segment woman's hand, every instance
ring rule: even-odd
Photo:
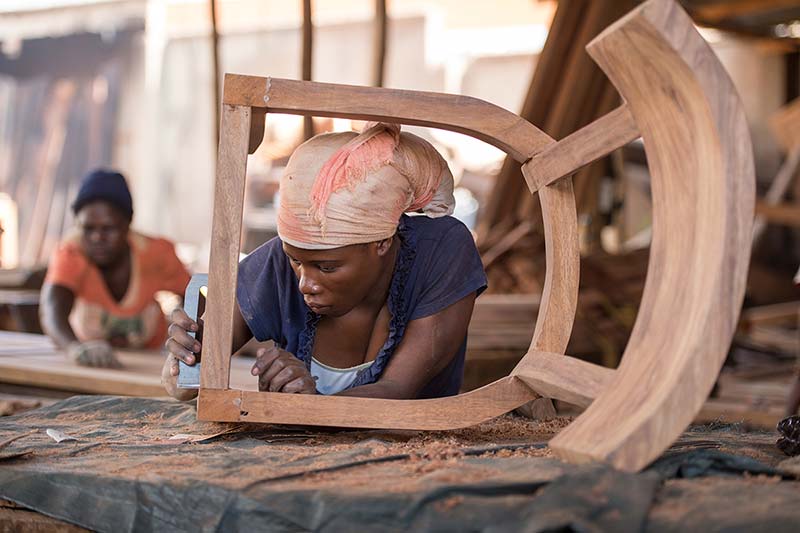
[[[316,381],[304,364],[292,354],[277,347],[260,349],[257,353],[256,361],[251,370],[252,375],[259,376],[259,390],[272,392],[316,394]]]
[[[198,323],[191,319],[182,308],[176,308],[171,314],[171,323],[168,329],[169,337],[165,343],[166,350],[177,359],[190,366],[196,364],[197,356],[201,350],[201,343],[189,335],[188,331],[196,332],[200,329]],[[174,366],[177,369],[177,361]],[[173,375],[177,376],[177,371]]]
[[[190,366],[197,362],[196,354],[200,352],[201,344],[189,335],[188,331],[197,332],[200,326],[188,316],[183,309],[178,308],[171,313],[171,324],[168,330],[169,337],[165,344],[168,354],[162,372],[162,382],[170,396],[183,401],[192,399],[197,396],[197,391],[192,389],[182,389],[177,387],[177,377],[179,373],[179,360]]]
[[[84,366],[107,368],[122,368],[122,365],[116,357],[112,347],[106,340],[92,340],[83,342],[74,342],[67,347],[67,354],[69,359],[75,363]]]

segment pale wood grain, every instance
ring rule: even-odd
[[[571,461],[604,460],[621,469],[633,471],[643,468],[666,449],[698,413],[710,391],[726,355],[742,303],[749,257],[754,201],[754,174],[752,148],[743,110],[730,79],[703,38],[696,32],[689,17],[671,0],[650,0],[606,30],[587,49],[622,94],[641,131],[653,180],[653,240],[646,284],[635,326],[620,365],[606,389],[582,415],[550,442],[556,454]]]
[[[208,296],[202,353],[201,376],[201,387],[225,390],[229,385],[229,370],[232,339],[233,314],[236,305],[235,294],[238,271],[238,256],[240,247],[247,154],[250,139],[251,111],[249,107],[224,104],[222,109],[221,132],[217,169],[211,243]]]

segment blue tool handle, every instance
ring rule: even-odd
[[[201,295],[201,288],[208,285],[208,274],[195,274],[192,277],[186,289],[184,299],[184,309],[188,316],[197,323],[198,315],[199,303]],[[179,373],[177,381],[177,387],[187,389],[199,389],[200,385],[200,361],[191,366],[187,365],[182,361],[179,361]],[[195,332],[188,332],[191,337],[196,338]]]

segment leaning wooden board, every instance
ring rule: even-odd
[[[166,396],[160,377],[164,359],[159,352],[119,350],[118,355],[124,369],[103,369],[78,366],[68,361],[63,352],[56,348],[46,336],[13,332],[0,332],[0,383],[38,387],[83,393],[137,396]],[[231,381],[237,383],[237,388],[257,391],[257,381],[249,373],[253,360],[235,357],[231,364]]]

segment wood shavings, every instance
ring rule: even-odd
[[[77,441],[78,439],[74,437],[68,435],[58,430],[48,428],[45,433],[52,438],[56,443],[60,443],[64,441]]]

